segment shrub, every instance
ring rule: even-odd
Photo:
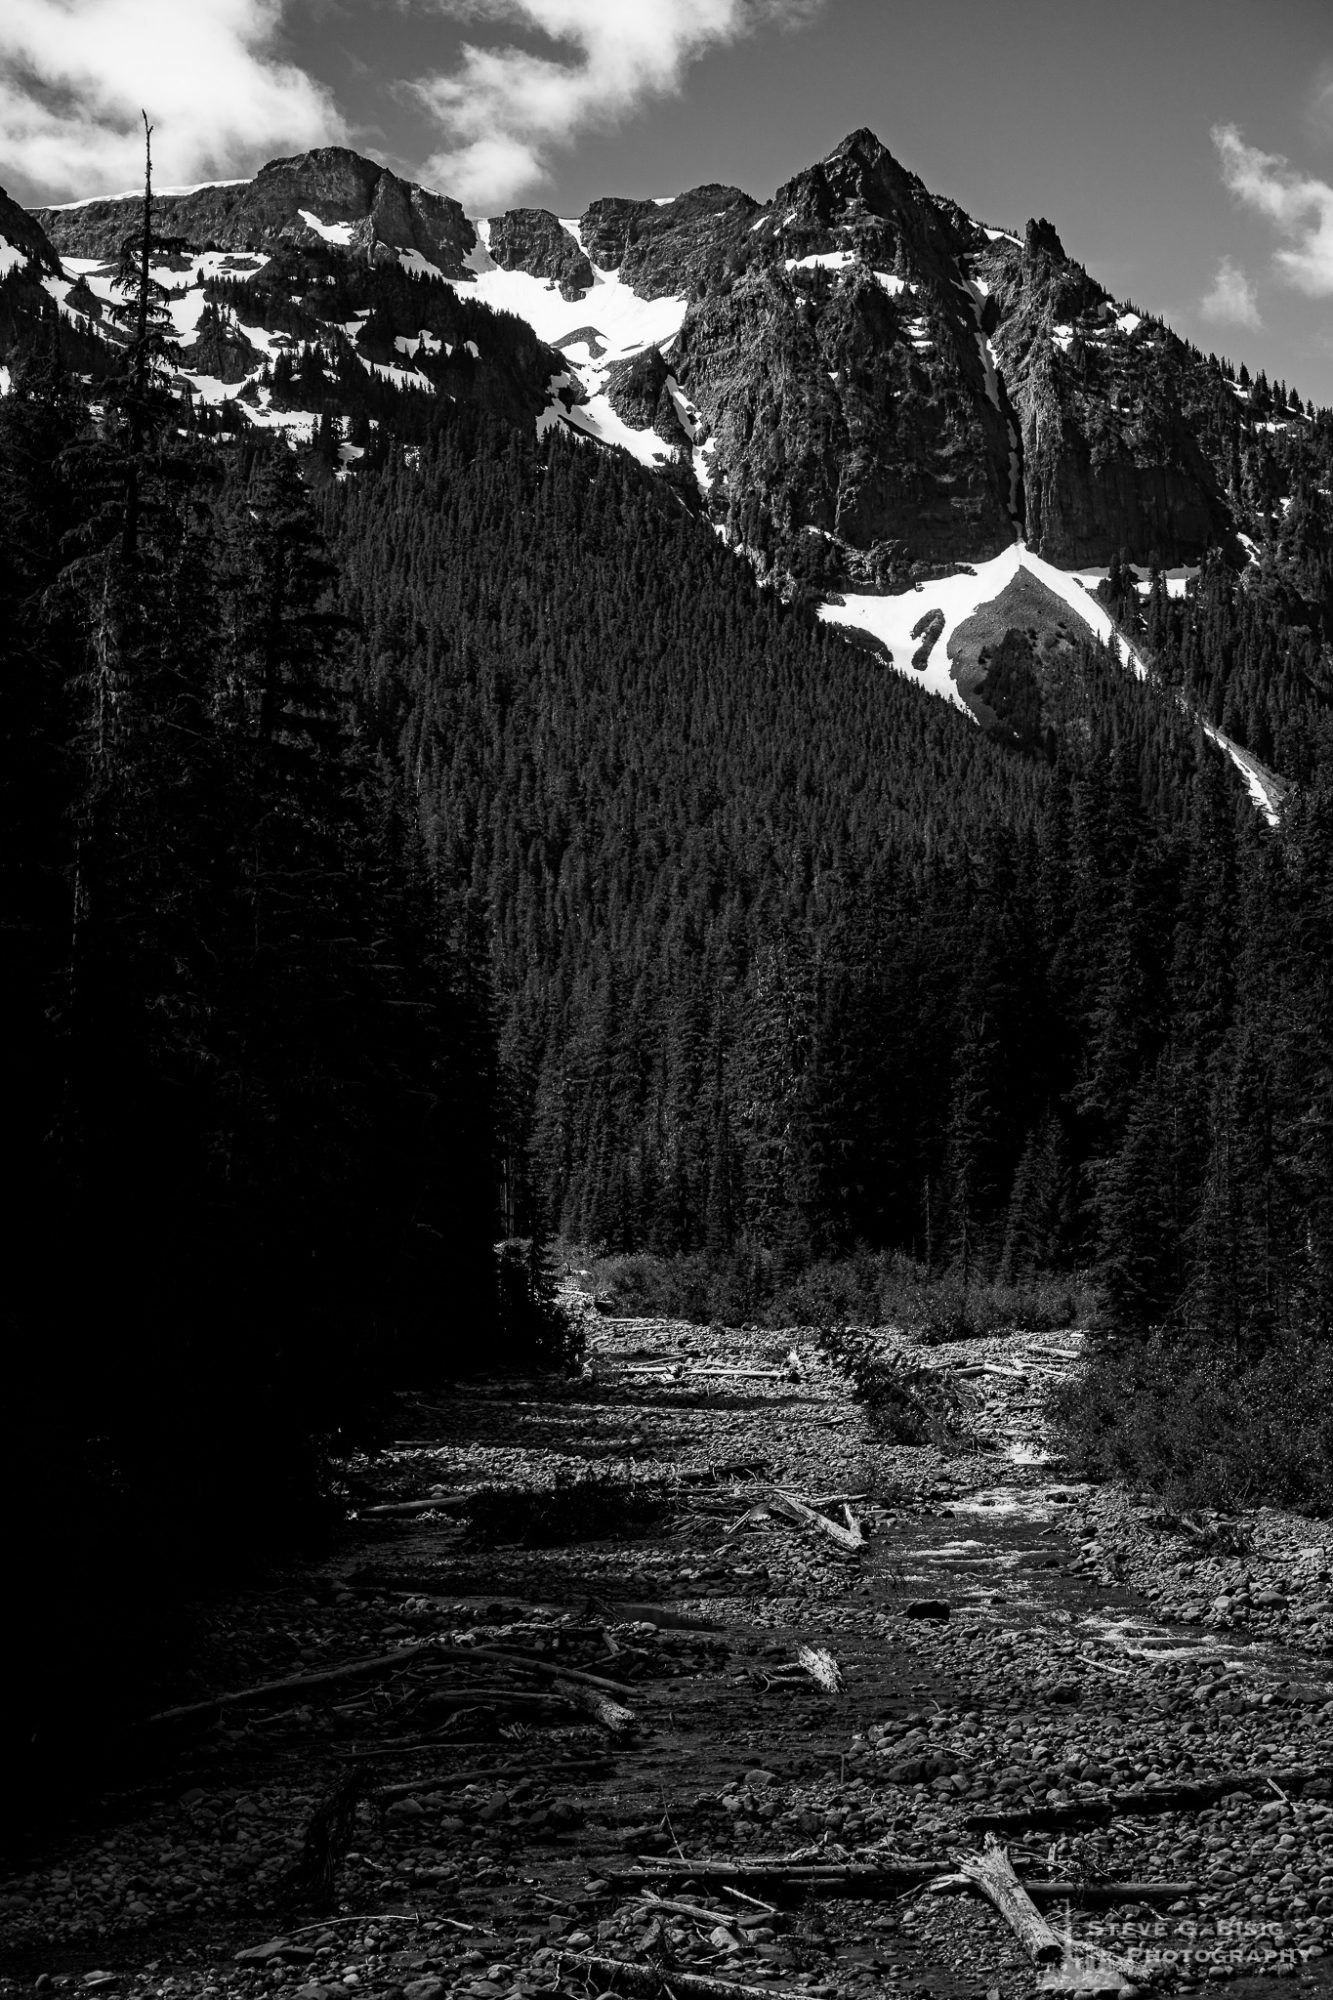
[[[587,1340],[582,1323],[558,1303],[554,1262],[541,1244],[532,1239],[508,1239],[496,1245],[497,1328],[495,1349],[505,1365],[572,1372],[581,1364]]]
[[[896,1253],[867,1251],[813,1262],[797,1275],[780,1277],[771,1252],[744,1242],[730,1252],[710,1257],[698,1252],[665,1257],[642,1252],[590,1261],[588,1283],[625,1315],[686,1319],[702,1324],[788,1326],[890,1325],[932,1344],[1017,1328],[1035,1333],[1091,1323],[1098,1313],[1098,1295],[1079,1277],[1039,1277],[1016,1283],[965,1283],[957,1272],[940,1273]]]
[[[1174,1340],[1161,1334],[1095,1351],[1085,1369],[1053,1397],[1052,1410],[1066,1455],[1092,1477],[1118,1478],[1156,1490],[1177,1507],[1231,1510],[1267,1502],[1321,1515],[1333,1510],[1333,1354],[1320,1342],[1293,1335],[1255,1356],[1232,1355],[1200,1339]]]
[[[865,1329],[838,1326],[820,1328],[816,1341],[820,1351],[849,1383],[855,1399],[866,1407],[876,1433],[890,1443],[942,1442],[960,1406],[956,1391],[938,1372],[913,1365]]]

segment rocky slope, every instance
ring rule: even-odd
[[[1304,1989],[1328,1990],[1333,1888],[1326,1529],[1268,1514],[1241,1523],[1194,1523],[1184,1591],[1152,1558],[1181,1526],[1069,1477],[1042,1449],[1046,1390],[1078,1361],[1079,1337],[1014,1334],[901,1352],[947,1379],[966,1406],[929,1446],[878,1439],[804,1333],[737,1333],[643,1319],[601,1323],[589,1373],[573,1384],[483,1384],[401,1413],[412,1434],[357,1477],[404,1510],[360,1519],[331,1556],[202,1610],[181,1713],[148,1781],[114,1783],[90,1822],[53,1827],[38,1853],[21,1821],[0,1887],[7,1940],[0,1994],[61,1990],[197,2000],[447,1999],[502,2000],[587,1992],[594,1959],[835,2000],[895,1990],[962,2000],[991,1989],[1030,2000],[1043,1977],[982,1897],[932,1893],[933,1882],[996,1831],[1063,1938],[1066,1975],[1099,1944],[1163,1994],[1261,1972],[1302,1970]],[[558,1484],[601,1478],[622,1501],[668,1482],[666,1517],[633,1530],[614,1510],[533,1541],[522,1527]],[[346,1812],[326,1900],[298,1900],[290,1882],[307,1827],[339,1797]],[[852,1862],[905,1872],[876,1886],[846,1880],[821,1897],[764,1875],[780,1857],[833,1870]],[[784,1513],[780,1493],[848,1503],[866,1538],[850,1552]],[[617,1685],[634,1727],[609,1732],[552,1680],[570,1667]],[[507,1496],[509,1529],[463,1524],[468,1495],[488,1487]],[[1242,1544],[1250,1615],[1241,1622],[1228,1549]],[[831,1689],[802,1664],[812,1647],[833,1654],[839,1677]],[[755,1870],[731,1886],[706,1871],[722,1861]],[[207,1698],[246,1687],[258,1695],[218,1711]]]

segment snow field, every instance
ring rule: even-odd
[[[955,684],[947,651],[954,632],[976,609],[993,600],[1022,568],[1048,587],[1102,642],[1113,645],[1121,663],[1141,678],[1147,675],[1147,664],[1123,636],[1116,632],[1110,614],[1090,593],[1106,571],[1065,572],[1039,557],[1020,542],[974,571],[926,582],[905,593],[888,597],[848,592],[844,603],[821,606],[819,616],[825,623],[860,630],[881,641],[892,653],[894,666],[913,681],[970,713]],[[1224,733],[1202,720],[1198,726],[1237,767],[1254,803],[1271,823],[1276,823],[1284,789],[1271,772]],[[913,626],[931,610],[942,610],[946,622],[923,671],[910,666],[912,655],[921,642],[911,636]],[[1167,582],[1179,585],[1173,594],[1182,595],[1192,571],[1173,571]]]
[[[880,641],[892,652],[894,666],[912,681],[971,714],[954,681],[947,648],[955,630],[982,604],[996,597],[1017,572],[1023,552],[1022,545],[1017,543],[996,557],[970,571],[925,582],[904,593],[889,597],[863,593],[847,593],[843,604],[821,606],[818,616],[829,624],[857,629]],[[946,622],[923,671],[909,664],[921,641],[912,637],[912,627],[933,610],[942,610]]]
[[[473,274],[471,278],[448,280],[460,294],[522,319],[545,344],[560,347],[571,367],[551,381],[549,403],[537,420],[538,436],[559,422],[601,442],[622,447],[651,469],[671,459],[672,449],[650,429],[636,430],[616,414],[605,392],[611,367],[654,345],[663,351],[680,330],[688,302],[676,295],[645,301],[623,282],[618,269],[605,270],[593,265],[594,284],[580,299],[566,301],[555,284],[525,272],[501,270],[489,253],[489,222],[476,220],[478,243],[465,260]],[[567,411],[557,392],[577,386],[588,399]],[[583,249],[578,224],[561,219],[562,226]],[[571,341],[569,335],[586,330],[594,337]]]

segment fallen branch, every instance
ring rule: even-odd
[[[745,1379],[778,1380],[790,1380],[788,1369],[771,1369],[716,1365],[706,1365],[688,1371],[692,1377],[721,1377]]]
[[[585,1685],[582,1680],[576,1684],[561,1684],[559,1691],[568,1695],[580,1707],[612,1735],[620,1735],[631,1731],[636,1726],[636,1716],[632,1710],[617,1702],[594,1686]]]
[[[1081,1663],[1098,1671],[1118,1677],[1134,1678],[1133,1669],[1119,1667],[1081,1654],[1076,1654],[1075,1658]]]
[[[877,1883],[928,1881],[950,1865],[943,1860],[927,1861],[895,1856],[876,1863],[793,1861],[785,1857],[748,1857],[743,1861],[639,1856],[634,1864],[600,1866],[594,1871],[607,1881],[644,1884],[665,1879],[685,1878],[740,1883],[853,1885],[861,1889]]]
[[[430,1689],[424,1699],[433,1713],[440,1713],[447,1707],[464,1709],[479,1706],[524,1708],[529,1709],[553,1706],[583,1705],[575,1700],[575,1689],[519,1690],[491,1684]]]
[[[770,1518],[770,1510],[767,1504],[762,1503],[749,1509],[725,1530],[724,1541],[731,1538],[753,1522]]]
[[[1170,1903],[1188,1899],[1198,1894],[1200,1885],[1194,1882],[1142,1882],[1079,1880],[1025,1880],[1022,1887],[1034,1902],[1050,1904],[1074,1904],[1091,1907],[1104,1907],[1133,1902]],[[969,1878],[954,1875],[941,1878],[937,1886],[939,1894],[965,1883]]]
[[[785,1514],[799,1524],[816,1529],[846,1552],[860,1552],[864,1545],[864,1537],[858,1523],[848,1527],[840,1525],[799,1499],[779,1491],[767,1503],[770,1509]]]
[[[1057,1827],[1086,1823],[1103,1823],[1120,1816],[1149,1816],[1210,1805],[1239,1790],[1255,1794],[1276,1784],[1286,1793],[1316,1780],[1333,1777],[1333,1764],[1310,1768],[1228,1774],[1196,1782],[1149,1788],[1139,1788],[1073,1802],[1062,1807],[1038,1806],[970,1816],[963,1824],[968,1831],[1008,1832],[1034,1827]]]
[[[640,1856],[634,1866],[600,1866],[594,1871],[606,1881],[642,1885],[671,1878],[766,1883],[784,1887],[845,1888],[850,1894],[865,1895],[878,1888],[917,1882],[937,1884],[940,1889],[962,1886],[966,1880],[947,1859],[888,1858],[879,1862],[822,1863],[773,1857],[748,1857],[744,1862],[680,1859],[671,1860]],[[1124,1902],[1173,1902],[1197,1895],[1200,1885],[1190,1882],[1091,1882],[1067,1880],[1024,1881],[1025,1892],[1033,1901],[1106,1906]]]
[[[640,1898],[638,1907],[649,1913],[671,1912],[715,1926],[721,1925],[734,1928],[739,1919],[739,1913],[734,1910],[710,1910],[704,1906],[670,1898],[663,1898],[647,1893]]]
[[[466,1510],[471,1496],[453,1496],[381,1504],[357,1509],[359,1518],[364,1519],[394,1516],[416,1515],[434,1511],[445,1512],[461,1512]]]
[[[1064,1954],[1060,1940],[1041,1915],[1015,1875],[1006,1851],[993,1836],[988,1836],[983,1855],[960,1858],[959,1866],[961,1875],[975,1884],[994,1906],[1018,1938],[1030,1959],[1039,1966],[1059,1962]]]
[[[775,2000],[772,1988],[755,1986],[669,1969],[661,1969],[583,1954],[561,1953],[560,1958],[561,1973],[567,1967],[591,1975],[609,1987],[618,1987],[651,2000],[660,1995],[692,1996],[692,2000]]]
[[[482,1661],[522,1668],[542,1678],[574,1683],[614,1696],[626,1695],[631,1691],[621,1683],[562,1664],[558,1665],[539,1657],[490,1647],[457,1647],[432,1645],[429,1649],[433,1658],[451,1662]]]
[[[422,1640],[383,1655],[372,1656],[337,1668],[316,1671],[217,1695],[206,1700],[158,1712],[143,1719],[142,1727],[165,1724],[210,1714],[220,1709],[270,1701],[300,1701],[307,1693],[354,1680],[372,1678],[392,1673],[401,1665],[430,1650],[428,1643]]]

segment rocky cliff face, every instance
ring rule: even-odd
[[[1234,425],[1234,403],[1223,384],[1164,326],[1120,309],[1078,264],[1069,259],[1050,223],[1029,222],[1022,245],[998,237],[976,260],[976,270],[988,289],[996,360],[1021,423],[1023,508],[1028,539],[1036,550],[1058,565],[1105,564],[1118,549],[1142,563],[1155,553],[1167,564],[1190,562],[1233,532],[1218,467],[1199,446],[1196,423],[1203,405]]]
[[[588,258],[570,233],[550,211],[524,208],[507,212],[490,220],[488,248],[492,259],[503,269],[520,270],[555,283],[566,300],[575,300],[593,285],[593,271]]]
[[[0,241],[7,244],[38,270],[51,274],[59,273],[59,258],[39,219],[25,211],[0,189]]]
[[[399,251],[414,251],[449,277],[463,272],[465,254],[474,247],[477,234],[458,203],[410,183],[345,148],[331,147],[268,163],[251,182],[203,187],[189,194],[156,196],[153,205],[159,233],[183,238],[194,248],[247,249],[268,252],[282,242],[333,242],[374,262],[393,260]],[[135,225],[139,204],[137,196],[36,211],[36,218],[62,256],[112,258]]]
[[[782,187],[768,209],[740,211],[743,229],[728,231],[720,276],[708,271],[673,351],[680,383],[699,409],[709,436],[716,507],[725,507],[737,537],[810,583],[897,588],[940,568],[996,553],[1013,537],[1008,501],[1011,440],[1005,410],[985,367],[973,301],[962,272],[967,248],[958,230],[870,133],[854,133],[834,155]]]

